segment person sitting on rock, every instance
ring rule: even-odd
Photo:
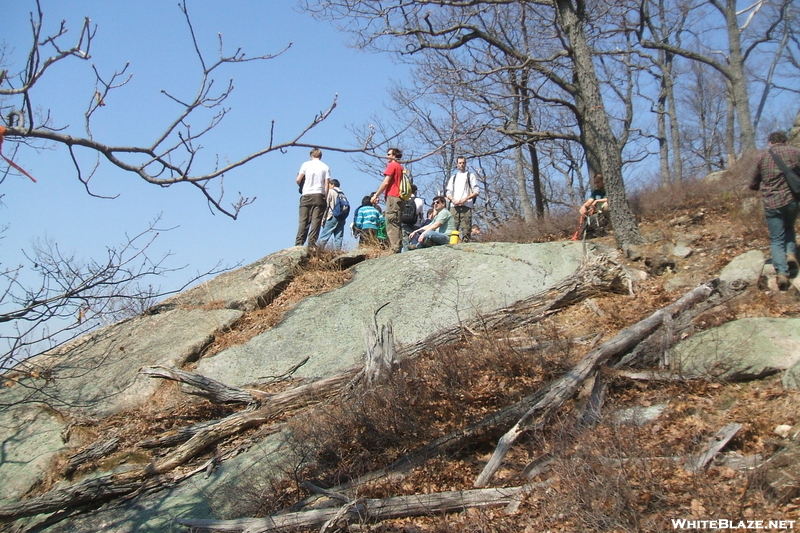
[[[604,186],[604,182],[603,175],[599,173],[595,175],[593,182],[594,187],[591,192],[589,199],[580,207],[580,214],[584,216],[602,213],[606,210],[608,201]]]
[[[419,234],[417,246],[409,245],[409,249],[431,247],[450,243],[450,235],[456,228],[452,215],[445,207],[446,200],[444,196],[436,196],[433,200],[433,208],[435,215],[433,221],[419,228],[411,233],[408,238],[412,239]]]
[[[580,214],[580,218],[578,230],[573,235],[571,240],[576,241],[580,239],[588,229],[590,225],[596,228],[602,224],[607,215],[608,201],[604,186],[603,175],[599,173],[594,177],[592,190],[589,199],[581,205],[579,210]]]

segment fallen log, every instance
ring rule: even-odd
[[[119,482],[110,476],[82,481],[65,489],[51,491],[41,496],[10,504],[0,506],[0,521],[10,521],[22,517],[53,512],[87,504],[99,504],[133,492],[143,487],[145,482],[141,480],[129,480],[125,482]]]
[[[202,429],[184,444],[160,460],[146,467],[146,475],[163,474],[191,459],[208,447],[222,439],[246,429],[258,426],[271,420],[277,415],[289,409],[297,409],[322,400],[337,392],[342,386],[349,382],[359,369],[354,367],[348,372],[329,378],[323,379],[276,394],[271,397],[268,404],[254,410],[238,412],[209,427]]]
[[[708,463],[712,460],[717,453],[723,449],[742,427],[742,425],[737,423],[732,423],[727,425],[720,430],[706,443],[705,448],[701,453],[690,458],[687,463],[687,469],[693,472],[697,472],[705,468]]]
[[[652,370],[644,371],[610,370],[609,375],[613,377],[625,378],[634,381],[676,382],[685,382],[700,379],[704,379],[703,376],[688,374],[682,374],[669,371],[662,371]]]
[[[85,449],[77,453],[69,458],[68,465],[65,471],[65,476],[69,478],[82,464],[92,460],[104,457],[116,449],[120,440],[116,437],[113,438],[102,441],[95,442]]]
[[[143,448],[148,448],[169,447],[177,445],[187,441],[201,430],[216,424],[221,420],[211,420],[198,423],[191,426],[182,427],[170,430],[154,438],[147,439],[137,442],[135,446]]]
[[[347,503],[344,512],[339,508],[320,509],[259,518],[247,518],[231,520],[193,520],[177,519],[178,523],[185,526],[215,531],[240,532],[253,533],[287,531],[294,529],[318,527],[339,515],[338,519],[347,522],[363,520],[375,520],[423,515],[461,510],[476,507],[505,506],[514,502],[521,497],[523,493],[530,491],[535,485],[527,485],[507,488],[496,488],[390,497],[385,499],[362,499]]]
[[[570,371],[556,381],[545,396],[523,415],[520,419],[499,441],[494,453],[473,485],[478,488],[486,486],[499,468],[505,456],[518,437],[525,432],[540,426],[575,393],[582,383],[600,367],[612,358],[623,354],[660,327],[664,320],[679,314],[684,310],[709,297],[715,290],[719,281],[715,279],[697,287],[678,300],[621,332],[613,338],[592,350]]]

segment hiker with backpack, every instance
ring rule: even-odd
[[[402,246],[401,213],[405,202],[401,195],[401,183],[404,179],[404,170],[399,161],[402,157],[402,151],[397,148],[390,148],[387,152],[388,163],[383,173],[384,178],[378,189],[371,198],[371,202],[374,206],[379,202],[382,192],[385,197],[385,211],[386,229],[391,251],[400,254]]]
[[[319,247],[324,247],[327,243],[331,236],[333,236],[334,248],[338,250],[342,248],[343,237],[346,220],[349,215],[350,207],[348,200],[340,188],[340,182],[336,179],[330,179],[330,187],[327,194],[327,207],[323,219],[324,221],[319,242]]]
[[[454,219],[454,223],[459,233],[461,241],[468,242],[471,236],[472,220],[472,212],[475,200],[479,195],[479,189],[476,174],[467,170],[467,158],[461,155],[457,160],[457,169],[447,182],[445,195],[450,203],[450,212]]]
[[[789,289],[791,270],[796,274],[799,266],[796,254],[796,240],[795,225],[800,209],[800,190],[794,190],[793,182],[797,188],[800,175],[800,149],[787,145],[788,138],[784,132],[772,132],[768,138],[770,148],[761,155],[750,176],[749,189],[761,191],[769,236],[772,261],[777,275],[777,284],[780,291]]]
[[[410,198],[406,200],[401,215],[401,225],[403,236],[403,249],[407,251],[409,242],[409,234],[421,226],[424,219],[424,199],[417,197],[418,190],[416,185],[412,183],[412,193]]]
[[[330,169],[322,160],[322,151],[314,147],[310,152],[311,160],[302,164],[296,179],[296,183],[300,188],[301,197],[299,209],[299,222],[295,245],[302,246],[308,237],[308,247],[315,247],[319,234],[326,205],[325,195],[329,189],[330,181]]]

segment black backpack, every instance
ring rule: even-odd
[[[401,212],[401,223],[409,225],[412,225],[416,223],[418,214],[417,211],[417,207],[414,198],[411,198],[405,201],[404,206]]]

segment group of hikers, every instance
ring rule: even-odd
[[[480,191],[475,173],[468,171],[466,157],[457,157],[457,168],[448,181],[443,195],[434,196],[431,209],[423,216],[425,201],[417,195],[417,188],[409,181],[401,164],[402,152],[397,147],[387,150],[387,163],[381,184],[376,191],[364,197],[355,212],[352,228],[362,246],[386,245],[393,253],[471,240],[478,232],[472,221],[472,209]],[[800,209],[800,149],[787,146],[787,136],[782,132],[774,132],[769,137],[769,149],[762,153],[751,173],[749,187],[761,192],[770,239],[771,253],[779,289],[786,290],[790,284],[790,277],[797,274],[800,267],[797,260],[795,225]],[[350,207],[337,179],[330,179],[330,169],[322,160],[322,151],[315,147],[310,153],[311,159],[302,164],[296,180],[301,192],[299,225],[295,244],[323,248],[333,236],[333,246],[341,249],[344,230]],[[592,223],[599,224],[608,217],[608,203],[602,173],[593,177],[593,187],[589,199],[581,205],[579,227],[571,239],[580,240]],[[379,206],[382,199],[385,207],[382,212]]]
[[[401,164],[402,150],[391,147],[387,152],[387,163],[381,183],[376,191],[363,197],[359,206],[354,210],[351,228],[361,247],[385,246],[394,253],[458,242],[468,242],[480,233],[477,226],[472,224],[472,212],[475,200],[480,193],[476,174],[467,169],[466,157],[457,158],[457,168],[448,181],[444,195],[438,195],[433,198],[431,208],[425,213],[425,201],[419,196],[417,187],[409,181]],[[351,211],[349,202],[340,187],[340,181],[330,178],[330,169],[322,160],[322,151],[314,147],[310,153],[311,159],[302,164],[296,179],[301,194],[299,224],[295,244],[322,248],[333,238],[333,248],[341,249],[346,221]],[[383,199],[384,210],[379,206]]]

